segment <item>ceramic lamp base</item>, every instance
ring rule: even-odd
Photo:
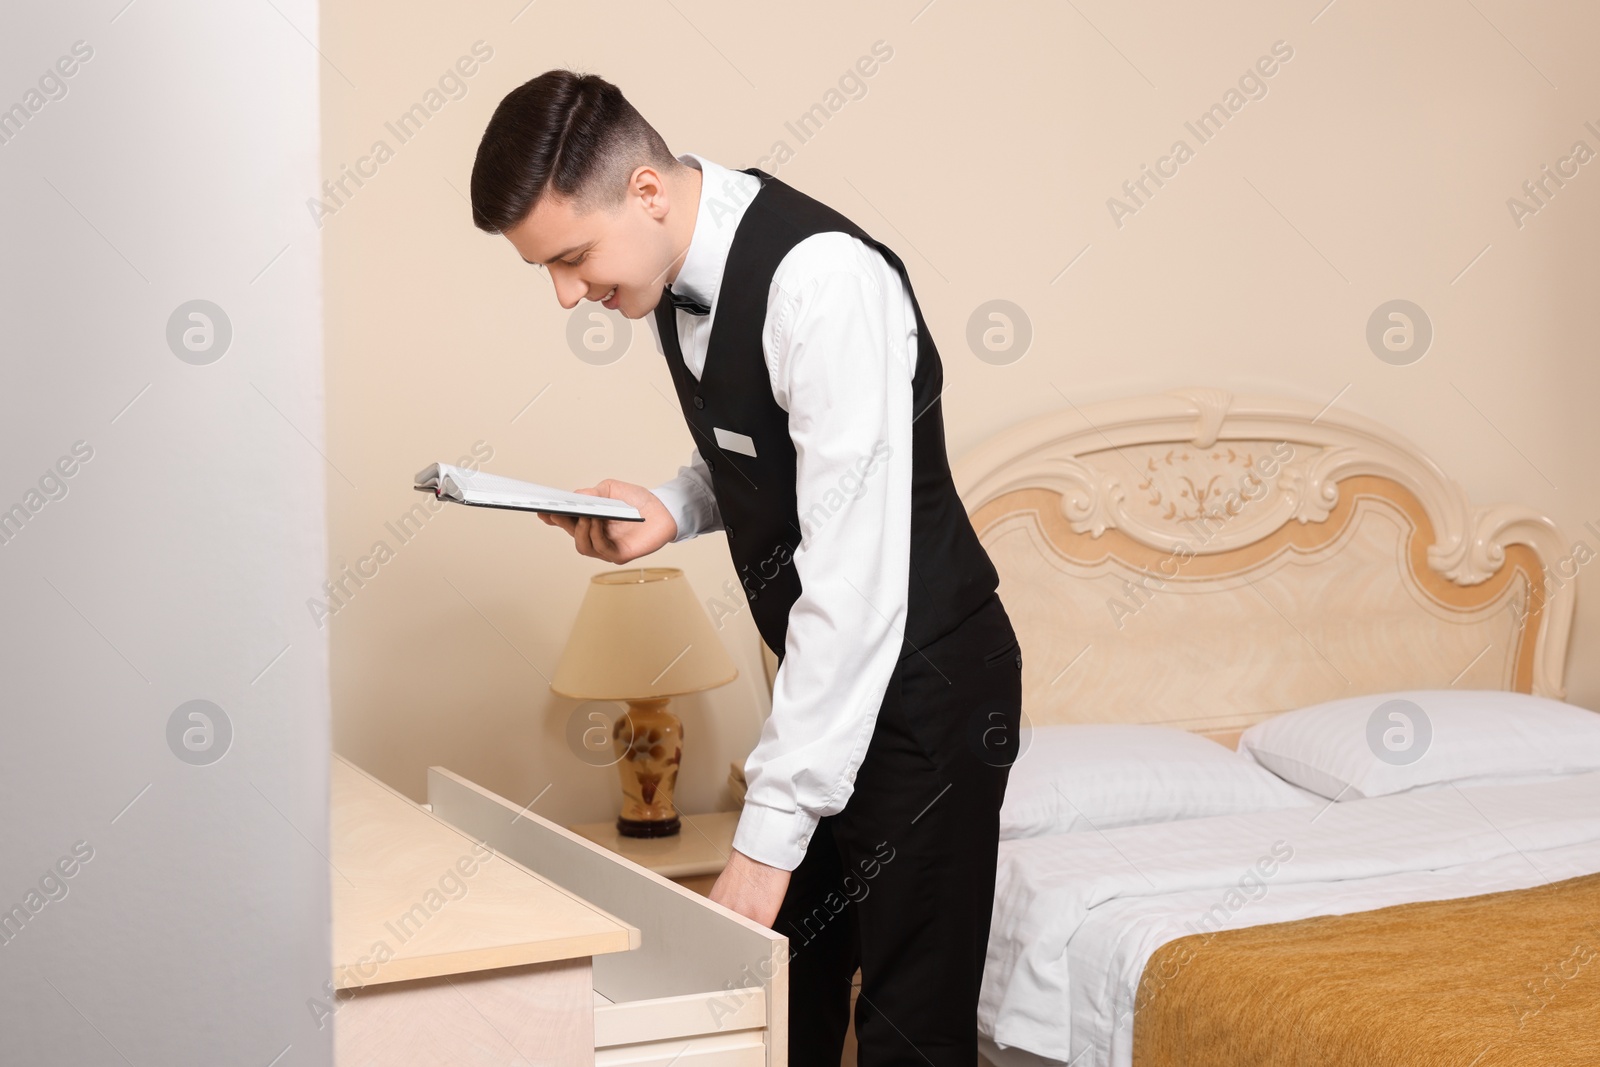
[[[613,738],[623,795],[623,806],[617,822],[619,835],[627,837],[665,837],[680,833],[681,824],[672,799],[682,758],[683,727],[680,719],[668,709],[669,698],[628,700],[629,707],[613,724]]]
[[[645,821],[628,819],[618,816],[617,828],[620,835],[625,837],[646,838],[671,836],[679,833],[681,829],[681,819],[676,815],[668,820]]]

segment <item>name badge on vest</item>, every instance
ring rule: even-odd
[[[736,433],[716,426],[714,430],[714,436],[719,447],[726,450],[740,453],[750,457],[757,457],[757,452],[752,438],[744,434]]]

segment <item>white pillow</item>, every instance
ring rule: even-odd
[[[1000,836],[1002,840],[1314,804],[1314,799],[1219,743],[1177,728],[1134,724],[1070,724],[1033,727],[1022,755],[1012,764],[1000,817]]]
[[[1238,750],[1286,780],[1328,798],[1348,800],[1458,784],[1512,783],[1600,769],[1600,714],[1553,699],[1497,690],[1407,690],[1340,699],[1283,713],[1249,727],[1241,736]]]

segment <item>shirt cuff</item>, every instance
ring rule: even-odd
[[[783,870],[793,871],[805,856],[810,840],[819,821],[818,817],[806,811],[790,811],[766,806],[746,799],[732,842],[734,848],[755,860]]]
[[[681,476],[653,488],[652,492],[659,498],[677,523],[677,533],[672,543],[677,543],[717,529],[714,497],[708,498],[701,486],[691,476]]]

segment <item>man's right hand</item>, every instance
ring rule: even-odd
[[[573,492],[617,499],[634,506],[645,519],[641,522],[539,513],[545,524],[560,526],[573,536],[575,545],[580,554],[622,564],[651,553],[674,540],[678,533],[677,523],[660,499],[648,488],[607,478],[594,487],[578,489]]]

